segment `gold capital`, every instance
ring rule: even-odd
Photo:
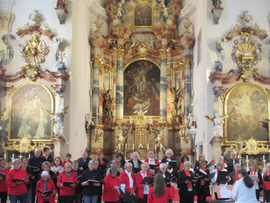
[[[122,58],[123,60],[124,56],[124,53],[125,55],[124,49],[120,48],[117,50],[117,54],[118,58]]]

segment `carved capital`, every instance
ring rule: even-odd
[[[123,59],[124,57],[124,53],[125,55],[124,49],[120,48],[117,50],[117,54],[118,58],[119,58]]]
[[[161,59],[167,59],[168,51],[166,48],[167,47],[164,47],[161,49],[160,50]]]

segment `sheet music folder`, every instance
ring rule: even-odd
[[[145,184],[146,183],[150,184],[153,183],[154,179],[153,177],[145,177],[141,182],[140,184]]]

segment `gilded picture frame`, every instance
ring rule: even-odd
[[[153,13],[154,15],[153,8],[148,2],[140,2],[134,7],[133,12],[133,25],[131,29],[138,28],[144,28],[148,27],[154,29],[153,18]]]
[[[124,103],[123,108],[123,114],[125,118],[139,116],[133,112],[137,110],[135,109],[140,109],[147,110],[145,116],[150,116],[153,118],[159,118],[160,100],[160,66],[154,61],[150,59],[146,58],[139,58],[133,60],[126,64],[123,70],[124,91],[123,96],[124,97],[123,102]],[[147,108],[147,102],[151,104]],[[143,107],[139,105],[143,103]],[[144,82],[147,84],[140,84]],[[142,77],[139,79],[136,77]],[[139,102],[143,100],[145,102]]]
[[[23,138],[24,137],[37,141],[44,141],[42,142],[50,141],[53,134],[53,123],[50,119],[50,116],[48,112],[53,113],[54,111],[54,97],[52,91],[48,87],[43,84],[35,82],[29,82],[21,85],[12,91],[10,93],[9,118],[9,124],[8,141],[15,141]]]
[[[228,117],[225,121],[225,143],[236,143],[240,138],[242,141],[254,138],[259,143],[269,143],[270,134],[268,129],[269,125],[267,122],[261,122],[269,118],[269,97],[266,91],[261,87],[255,84],[251,83],[243,83],[235,86],[231,88],[226,96],[224,105],[225,109],[225,115],[228,115]]]

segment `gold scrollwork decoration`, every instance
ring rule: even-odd
[[[118,58],[119,58],[123,59],[125,54],[125,50],[121,48],[117,50],[117,54]]]
[[[137,50],[137,54],[141,56],[142,57],[143,57],[147,56],[148,52],[148,49],[145,43],[142,42],[138,47]]]
[[[21,71],[25,77],[28,77],[31,81],[35,81],[37,79],[38,75],[39,75],[37,66],[32,65],[28,64],[24,65],[26,66],[21,67]]]
[[[160,50],[161,59],[167,59],[168,51],[169,50],[165,47],[161,49]]]
[[[94,22],[94,23],[96,26],[96,32],[100,31],[100,29],[104,23],[103,19],[102,21],[102,16],[103,15],[99,14]]]

